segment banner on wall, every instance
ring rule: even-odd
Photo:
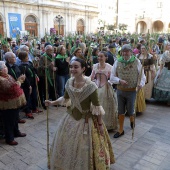
[[[13,13],[8,13],[9,27],[10,33],[10,37],[15,38],[16,38],[17,34],[20,34],[21,29],[22,31],[21,22],[21,14]]]

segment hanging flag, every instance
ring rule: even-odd
[[[8,13],[9,27],[10,33],[10,37],[15,38],[16,38],[17,34],[20,34],[21,29],[22,31],[21,22],[21,14],[13,13]]]

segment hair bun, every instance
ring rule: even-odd
[[[80,63],[82,67],[85,67],[86,68],[85,71],[87,68],[87,66],[86,59],[83,57],[78,57],[74,56],[74,58],[73,56],[70,62],[70,63],[74,61],[76,61]]]
[[[80,59],[84,61],[85,63],[86,61],[85,57],[82,56],[80,57],[73,56],[71,60],[72,61],[73,60]]]

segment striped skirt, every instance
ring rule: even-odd
[[[136,99],[136,112],[144,112],[146,108],[145,97],[144,93],[144,89],[142,87],[142,90],[141,88],[137,94]]]

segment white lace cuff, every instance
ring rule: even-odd
[[[21,86],[21,82],[20,81],[16,81],[16,83],[20,86]]]
[[[63,97],[61,97],[57,99],[58,104],[63,105],[67,106],[65,107],[71,106],[71,100],[70,99],[66,99]]]
[[[109,80],[108,79],[108,84],[110,84],[112,86],[113,83]]]
[[[104,115],[105,113],[105,112],[102,106],[96,106],[92,105],[91,108],[93,116],[94,115]]]

